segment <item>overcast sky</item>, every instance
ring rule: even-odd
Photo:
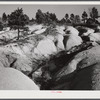
[[[60,19],[64,17],[66,13],[71,14],[72,13],[76,14],[81,15],[84,10],[88,13],[89,13],[89,9],[93,7],[96,7],[98,10],[100,14],[100,5],[0,5],[0,16],[2,16],[2,13],[5,12],[7,14],[9,14],[13,11],[19,7],[19,8],[23,8],[25,14],[26,14],[31,18],[35,18],[35,15],[38,9],[40,9],[44,12],[50,11],[48,12],[55,13],[56,14],[58,19]]]

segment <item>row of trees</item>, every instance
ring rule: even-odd
[[[34,22],[38,23],[39,24],[45,24],[49,25],[54,23],[59,24],[70,24],[68,23],[73,24],[82,24],[80,23],[84,24],[88,24],[99,23],[97,20],[99,17],[98,11],[94,6],[90,11],[89,16],[86,11],[83,12],[81,17],[81,19],[79,15],[70,14],[70,16],[67,14],[65,14],[64,18],[63,18],[60,20],[58,20],[58,19],[55,14],[56,13],[50,13],[48,12],[44,13],[40,10],[41,9],[37,10],[35,19],[31,18],[33,19],[31,21],[27,15],[23,13],[23,9],[21,7],[19,10],[19,8],[11,13],[12,14],[7,15],[4,13],[3,12],[2,19],[2,23],[1,21],[0,26],[1,28],[3,22],[3,25],[11,27],[9,28],[12,29],[18,30],[18,38],[19,40],[19,36],[20,30],[25,30],[28,28],[24,26],[26,26],[26,25],[33,21]]]
[[[89,16],[86,11],[83,12],[81,16],[81,17],[78,15],[71,14],[70,17],[67,13],[65,16],[61,21],[62,22],[70,23],[75,24],[80,24],[81,23],[86,24],[90,24],[97,23],[97,19],[100,17],[98,11],[94,6],[91,10],[90,8],[90,11]]]
[[[27,23],[29,21],[34,21],[40,24],[41,23],[49,23],[56,22],[61,23],[59,22],[64,23],[64,22],[69,23],[77,23],[75,24],[79,23],[83,23],[81,22],[86,23],[88,19],[92,19],[95,23],[96,19],[98,19],[100,17],[98,13],[98,11],[94,6],[90,11],[89,16],[86,11],[83,12],[81,16],[81,19],[79,15],[69,14],[71,15],[65,14],[64,18],[63,18],[60,20],[58,20],[57,15],[56,17],[55,13],[50,13],[48,12],[44,13],[40,10],[41,9],[37,10],[36,14],[36,18],[34,20],[32,17],[32,20],[29,20],[29,17],[25,14],[23,13],[23,9],[21,8],[20,10],[19,8],[13,12],[9,15],[6,15],[4,12],[2,16],[2,20],[3,22],[7,22],[7,21],[11,23],[11,20],[14,19],[13,21],[16,20],[15,24],[16,23],[17,25],[18,23],[17,22],[20,22],[18,21],[22,22],[22,23],[19,23],[19,24],[23,24],[23,22],[23,19],[25,21],[26,19]]]
[[[36,22],[39,23],[48,23],[49,21],[49,23],[54,21],[57,22],[58,20],[55,14],[56,13],[50,13],[48,12],[44,13],[39,9],[36,14]]]
[[[73,14],[73,13],[69,15],[70,14],[65,14],[64,18],[63,18],[60,20],[58,20],[58,19],[55,14],[56,13],[50,13],[48,12],[44,13],[39,9],[36,14],[36,19],[33,20],[36,21],[38,23],[48,23],[46,24],[54,22],[62,24],[67,24],[65,23],[69,24],[67,23],[74,24],[78,24],[82,23],[85,24],[89,24],[96,23],[98,18],[100,17],[98,11],[94,6],[91,10],[90,8],[90,11],[89,16],[86,11],[83,11],[82,15],[81,16],[81,17],[78,15]]]

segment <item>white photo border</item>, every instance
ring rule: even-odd
[[[31,90],[30,91],[28,90],[29,91],[20,90],[16,91],[18,90],[0,90],[0,99],[100,99],[100,91],[71,91],[73,90],[69,91],[71,90],[66,91],[58,90],[60,91],[53,90],[55,91],[51,90],[53,91],[37,91],[33,90],[35,91]],[[12,5],[16,4],[23,5],[38,5],[36,4],[41,5],[59,5],[57,4],[62,5],[100,5],[100,1],[40,1],[42,2],[36,1],[0,1],[0,5]]]

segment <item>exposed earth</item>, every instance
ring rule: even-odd
[[[39,25],[35,24],[29,26],[29,31],[26,35],[25,31],[24,33],[20,32],[20,39],[16,41],[17,35],[17,31],[13,30],[10,30],[8,26],[5,31],[0,31],[0,70],[3,71],[4,69],[8,69],[12,68],[17,70],[24,74],[25,76],[29,77],[31,81],[33,81],[35,89],[46,90],[100,90],[100,31],[96,32],[92,29],[85,27],[62,26],[57,25],[54,29],[50,26],[45,26],[41,24]],[[84,29],[85,31],[83,32],[80,30]],[[11,71],[13,77],[11,77],[11,78],[15,77]]]

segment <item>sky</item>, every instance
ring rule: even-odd
[[[48,11],[52,13],[55,13],[56,14],[58,19],[62,19],[65,15],[67,12],[69,14],[74,13],[76,16],[77,14],[81,16],[83,11],[85,10],[88,14],[89,13],[89,9],[93,8],[91,7],[96,7],[97,8],[99,13],[100,13],[100,5],[17,5],[19,4],[15,5],[16,4],[10,5],[5,5],[7,4],[3,5],[0,5],[0,18],[4,12],[7,14],[9,14],[13,11],[17,9],[19,6],[19,8],[23,8],[24,13],[26,14],[31,18],[35,18],[35,15],[38,9],[41,9],[43,13],[44,12],[47,12]]]

